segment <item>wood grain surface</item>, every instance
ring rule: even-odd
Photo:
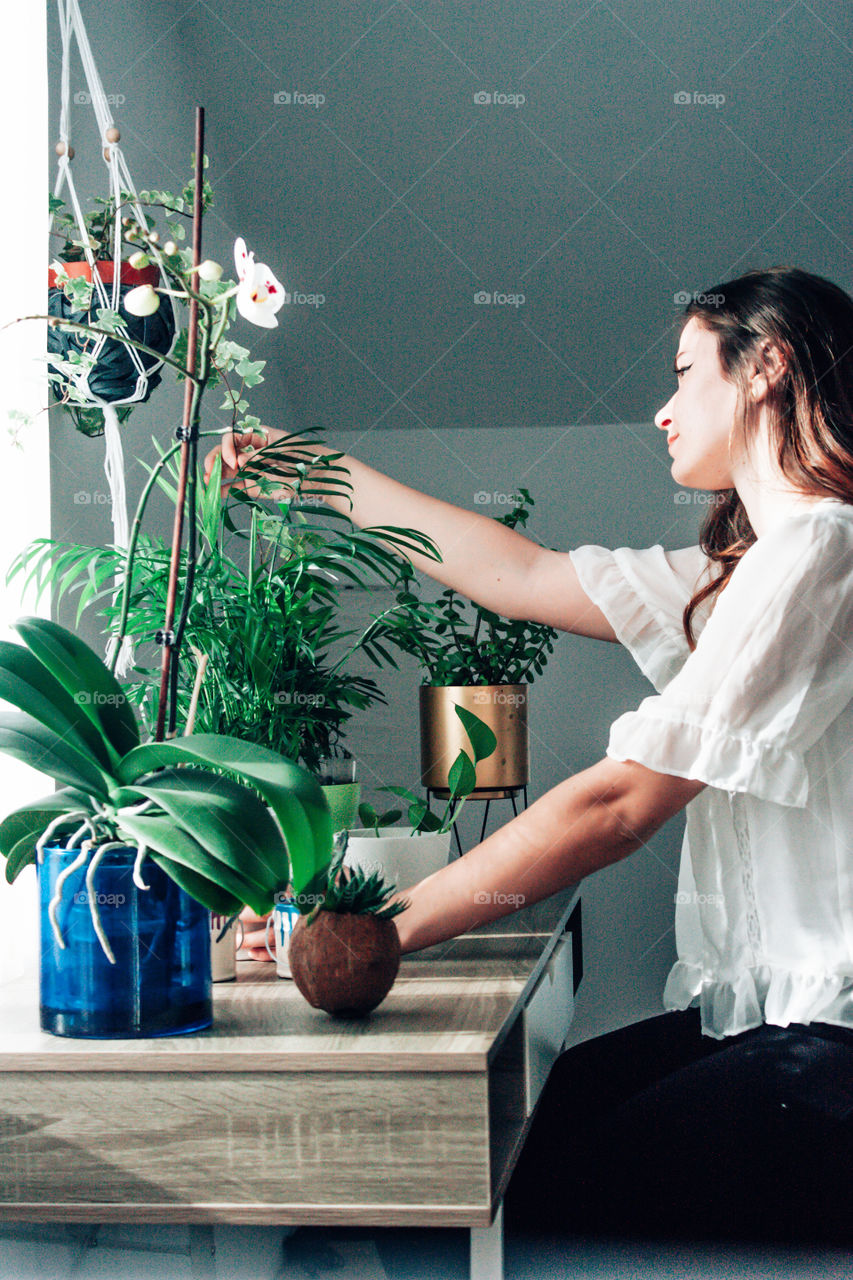
[[[35,984],[26,981],[0,986],[0,1219],[397,1225],[488,1225],[526,1132],[521,1014],[573,905],[577,891],[569,889],[537,906],[536,931],[487,929],[442,947],[404,957],[396,984],[384,1002],[365,1019],[333,1019],[308,1005],[289,981],[276,978],[274,966],[240,961],[237,982],[214,986],[214,1026],[206,1032],[154,1040],[106,1041],[62,1039],[40,1032]]]

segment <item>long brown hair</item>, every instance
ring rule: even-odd
[[[681,328],[692,318],[717,336],[720,361],[726,378],[735,383],[738,392],[732,436],[749,445],[757,429],[759,408],[748,392],[749,369],[754,362],[765,365],[762,348],[767,339],[783,354],[787,367],[766,398],[770,439],[782,472],[800,493],[853,502],[853,298],[826,279],[795,268],[781,266],[751,272],[696,296],[685,308]],[[690,650],[696,648],[690,620],[699,604],[723,590],[741,557],[757,538],[736,489],[721,490],[704,519],[699,536],[702,550],[721,567],[719,574],[694,594],[683,612],[683,625]]]

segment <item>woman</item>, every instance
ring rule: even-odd
[[[717,286],[686,307],[675,364],[677,390],[654,419],[667,438],[677,485],[718,491],[696,546],[673,552],[585,546],[564,554],[538,547],[510,529],[407,488],[349,458],[356,523],[416,526],[439,543],[444,563],[418,562],[418,567],[497,612],[624,644],[658,691],[614,723],[604,759],[561,783],[469,853],[406,892],[412,906],[396,918],[404,953],[431,945],[508,911],[482,899],[511,891],[531,903],[636,850],[671,816],[688,806],[676,914],[677,960],[663,994],[668,1013],[564,1053],[552,1072],[507,1196],[508,1217],[516,1226],[555,1230],[848,1242],[853,1089],[853,753],[853,612],[853,300],[834,284],[796,269],[773,268]],[[224,482],[232,483],[260,438],[223,438]]]

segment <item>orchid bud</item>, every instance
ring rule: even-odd
[[[207,259],[200,264],[197,270],[199,279],[205,281],[212,282],[219,281],[222,275],[223,268],[213,260]]]
[[[150,261],[149,257],[145,252],[140,250],[131,255],[128,260],[129,265],[136,270],[140,270],[149,265]]]
[[[177,248],[176,243],[172,240],[168,240],[163,247],[163,251],[165,255],[170,256],[177,252]]]
[[[130,290],[124,298],[122,304],[129,314],[141,317],[147,316],[156,312],[160,305],[160,297],[150,284],[144,284]]]

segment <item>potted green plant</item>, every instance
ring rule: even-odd
[[[313,1006],[340,1017],[362,1016],[376,1007],[390,991],[399,969],[401,943],[392,918],[407,908],[407,901],[388,902],[396,890],[377,872],[366,875],[362,869],[345,865],[347,834],[342,832],[328,867],[322,900],[309,912],[300,914],[289,940],[288,956],[292,979],[307,1001]]]
[[[82,433],[93,436],[104,433],[104,411],[92,398],[112,403],[119,422],[126,421],[135,403],[145,400],[161,380],[163,359],[171,350],[175,336],[175,317],[168,298],[152,315],[140,316],[128,312],[122,303],[128,293],[143,285],[154,287],[161,281],[161,267],[130,243],[130,255],[119,260],[118,307],[111,322],[112,334],[99,336],[77,329],[52,327],[48,334],[48,379],[52,392]],[[131,195],[124,191],[120,208],[112,195],[94,200],[94,207],[83,214],[83,240],[75,216],[62,199],[50,195],[51,238],[61,242],[48,271],[48,315],[79,325],[98,324],[100,309],[92,270],[96,270],[104,292],[112,299],[116,269],[116,245],[122,246],[120,222],[123,208],[130,207]],[[169,248],[186,235],[180,219],[192,204],[192,185],[177,197],[167,192],[143,192],[133,202],[169,215]],[[213,201],[210,186],[205,182],[202,197],[203,209]],[[121,341],[122,331],[135,341],[132,345]]]
[[[389,617],[389,630],[396,647],[419,658],[425,677],[419,696],[422,784],[441,796],[448,795],[444,761],[453,758],[464,745],[461,725],[453,709],[460,705],[484,720],[496,735],[498,746],[494,754],[478,763],[473,793],[483,799],[507,795],[527,785],[529,779],[528,710],[530,683],[544,668],[558,633],[552,627],[528,621],[505,619],[475,602],[471,608],[453,589],[444,590],[436,601],[425,600],[414,589],[414,574],[404,569],[408,581],[397,597],[399,611]],[[511,528],[525,528],[534,502],[527,489],[520,488],[512,509],[497,521]]]
[[[339,740],[334,749],[334,753],[319,758],[315,772],[329,805],[335,832],[351,828],[356,821],[361,793],[361,782],[356,778],[357,763],[355,758]],[[372,701],[386,701],[377,686],[377,695]]]
[[[431,544],[413,531],[383,528],[359,530],[340,512],[322,513],[310,503],[320,492],[347,491],[346,473],[334,465],[339,455],[326,455],[310,483],[305,472],[295,475],[290,499],[265,502],[235,491],[223,502],[217,467],[200,499],[196,516],[198,553],[183,635],[196,663],[181,665],[176,684],[178,722],[208,733],[223,733],[276,750],[304,765],[323,784],[336,830],[354,825],[358,798],[352,760],[344,745],[346,726],[353,713],[386,700],[375,680],[351,671],[351,660],[361,652],[377,665],[382,664],[390,610],[378,615],[365,629],[344,627],[340,620],[340,583],[399,585],[403,562],[388,546],[431,554]],[[39,595],[50,588],[55,604],[77,600],[76,623],[88,612],[97,614],[107,634],[117,640],[125,604],[109,584],[126,576],[129,555],[121,548],[72,545],[39,538],[16,558],[6,582],[25,574]],[[139,532],[133,550],[134,562],[124,632],[139,644],[152,637],[162,620],[169,588],[171,549],[163,540]],[[125,690],[152,732],[156,717],[157,655],[143,650]],[[163,456],[149,474],[174,499],[177,485],[173,458]],[[302,452],[285,441],[277,449],[281,464],[299,468]],[[138,528],[145,509],[142,499],[134,528]],[[181,574],[186,576],[186,556],[182,557]]]
[[[443,814],[433,812],[424,798],[403,787],[387,786],[382,789],[406,801],[408,827],[404,829],[395,825],[403,815],[401,810],[393,809],[380,814],[369,804],[359,805],[359,815],[364,827],[349,831],[345,864],[366,872],[377,871],[395,882],[399,889],[406,889],[447,863],[452,829],[462,810],[465,800],[475,790],[477,765],[492,755],[498,743],[489,725],[462,706],[455,706],[454,710],[471,753],[461,748],[450,768],[443,771],[442,780],[448,796]]]
[[[130,1037],[195,1030],[211,1023],[208,909],[229,917],[247,903],[260,912],[270,910],[277,895],[289,889],[302,910],[311,911],[323,890],[332,849],[331,820],[322,792],[311,775],[270,749],[223,735],[198,734],[143,744],[134,712],[118,682],[97,655],[71,632],[45,619],[25,618],[16,625],[24,645],[0,641],[0,695],[19,710],[0,715],[0,750],[55,777],[62,789],[12,812],[0,824],[0,844],[9,883],[29,864],[38,863],[41,905],[41,1019],[43,1028],[58,1034]]]

